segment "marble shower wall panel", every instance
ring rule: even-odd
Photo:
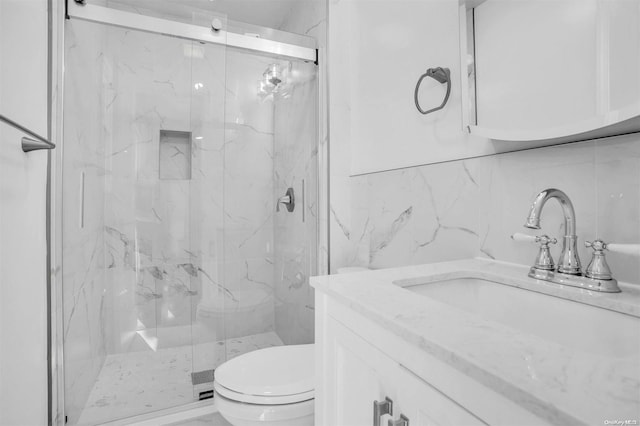
[[[328,243],[329,227],[328,207],[329,203],[328,194],[329,177],[328,124],[328,83],[327,26],[328,2],[324,0],[296,1],[280,28],[282,30],[312,37],[317,41],[319,63],[316,68],[318,82],[317,87],[317,94],[315,98],[307,100],[318,106],[317,117],[318,126],[317,131],[317,152],[319,169],[317,174],[318,180],[316,187],[318,192],[316,212],[317,210],[318,238],[316,246],[318,247],[317,268],[316,274],[320,275],[328,273],[329,256]]]
[[[545,188],[556,187],[566,192],[574,204],[579,241],[578,250],[584,269],[591,258],[591,250],[583,246],[584,241],[599,238],[609,242],[640,243],[640,136],[634,134],[624,136],[462,160],[355,177],[351,178],[350,192],[354,195],[350,208],[353,236],[348,254],[338,260],[343,264],[379,268],[459,259],[478,256],[526,265],[532,265],[537,252],[537,245],[517,243],[510,239],[511,233],[520,232],[535,235],[547,234],[559,239],[564,235],[563,216],[559,203],[552,199],[544,208],[540,231],[528,230],[523,225],[534,197]],[[607,258],[616,278],[623,281],[640,284],[640,267],[636,258],[609,252]],[[552,247],[552,254],[556,260],[562,247],[560,243]]]
[[[84,22],[66,21],[65,54],[66,58],[64,140],[65,154],[62,168],[64,181],[63,198],[64,211],[63,220],[63,254],[64,262],[63,275],[65,403],[69,424],[76,424],[91,389],[99,373],[108,352],[108,341],[111,334],[106,321],[114,291],[105,279],[104,224],[104,191],[105,179],[108,173],[104,166],[106,129],[94,123],[100,123],[109,112],[111,98],[104,81],[109,65],[103,54],[107,33]]]
[[[192,297],[198,293],[197,273],[192,272],[189,201],[191,196],[190,179],[159,179],[160,165],[159,139],[161,130],[190,132],[191,120],[191,42],[172,38],[116,28],[109,28],[108,50],[103,53],[110,64],[108,83],[113,94],[111,101],[112,113],[105,119],[107,155],[104,163],[111,172],[106,186],[106,218],[105,231],[110,262],[109,279],[118,289],[111,318],[116,326],[110,348],[110,353],[141,349],[136,332],[161,327],[190,324],[192,315]],[[188,155],[177,147],[173,147],[173,153],[165,159]]]
[[[273,330],[273,223],[275,210],[273,176],[274,136],[272,103],[262,100],[257,93],[259,80],[273,59],[235,50],[227,50],[227,58],[224,155],[224,201],[223,208],[224,242],[223,285],[228,288],[236,300],[225,300],[224,310],[233,313],[246,310],[246,314],[238,319],[245,324],[228,325],[228,331],[260,327],[260,332]],[[257,294],[268,298],[259,302],[252,297]],[[264,313],[264,303],[269,305],[268,319]]]
[[[318,90],[317,71],[315,65],[299,62],[291,62],[291,75],[296,77],[288,96],[276,96],[274,101],[275,109],[275,156],[274,161],[275,197],[283,196],[289,187],[293,188],[296,202],[295,211],[289,212],[283,208],[275,215],[275,284],[276,306],[275,313],[276,331],[285,344],[300,344],[314,342],[314,296],[308,280],[309,276],[317,274],[318,244],[318,187],[317,102]]]

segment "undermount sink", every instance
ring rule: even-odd
[[[590,354],[611,357],[638,357],[640,353],[640,318],[622,313],[516,287],[495,281],[471,277],[434,280],[434,276],[422,279],[417,278],[394,281],[394,284],[420,295],[444,303],[453,307],[520,331],[569,348]]]

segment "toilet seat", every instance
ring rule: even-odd
[[[262,349],[245,354],[226,362],[215,371],[214,390],[220,395],[232,401],[263,405],[274,405],[291,404],[314,399],[314,344],[275,347]]]
[[[274,396],[266,396],[246,394],[232,391],[214,381],[214,389],[219,395],[232,401],[261,405],[276,405],[291,404],[310,400],[314,398],[314,390],[297,394]]]

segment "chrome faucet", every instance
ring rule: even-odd
[[[557,268],[558,272],[573,275],[581,275],[581,265],[577,249],[576,222],[574,208],[568,196],[562,191],[554,188],[550,188],[542,191],[537,195],[532,205],[526,222],[525,227],[532,229],[541,229],[540,224],[540,218],[543,207],[549,199],[554,198],[558,200],[562,208],[564,219],[565,234],[563,241],[562,249]]]
[[[511,237],[516,241],[533,241],[541,244],[535,264],[530,268],[529,277],[562,285],[603,292],[621,292],[617,282],[612,276],[604,256],[604,250],[608,248],[625,253],[637,252],[640,256],[640,246],[636,245],[610,244],[608,245],[599,240],[592,242],[587,242],[585,246],[594,248],[593,257],[583,277],[577,249],[576,222],[574,208],[568,196],[563,191],[553,188],[542,190],[535,198],[524,226],[531,229],[540,229],[540,217],[544,206],[549,199],[553,198],[557,199],[563,209],[565,233],[561,254],[557,267],[554,271],[553,261],[550,256],[549,245],[555,243],[555,239],[544,235],[536,237],[519,234],[515,234]]]

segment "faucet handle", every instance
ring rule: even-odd
[[[629,255],[640,256],[640,244],[630,244],[608,243],[602,243],[605,244],[605,249],[612,252]]]
[[[537,242],[537,238],[536,236],[532,236],[521,233],[515,233],[511,235],[511,239],[517,242]]]
[[[632,244],[610,243],[606,243],[601,240],[594,240],[593,242],[585,241],[585,247],[589,247],[595,250],[607,250],[616,253],[638,256],[640,256],[640,244]]]
[[[595,250],[601,251],[605,249],[607,249],[607,245],[604,241],[600,240],[596,240],[592,241],[585,241],[584,246],[588,248],[592,248]]]
[[[535,236],[535,241],[541,243],[540,247],[534,266],[534,268],[541,270],[554,270],[555,268],[554,262],[549,249],[549,244],[557,244],[557,238],[552,238],[546,235]]]
[[[549,244],[557,244],[557,238],[552,238],[546,235],[536,236],[532,236],[520,233],[516,233],[510,236],[514,241],[521,242],[533,242],[540,243],[540,248],[535,261],[534,268],[540,270],[550,271],[555,269],[554,261],[550,253]]]
[[[549,243],[554,244],[558,243],[556,238],[551,238],[547,235],[535,236],[519,233],[515,233],[511,235],[511,239],[517,242],[534,242],[548,245]]]
[[[590,279],[610,280],[613,278],[605,257],[604,250],[608,249],[608,245],[601,240],[595,240],[591,242],[586,240],[585,247],[589,247],[594,250],[591,261],[589,263],[585,271],[585,275]]]

